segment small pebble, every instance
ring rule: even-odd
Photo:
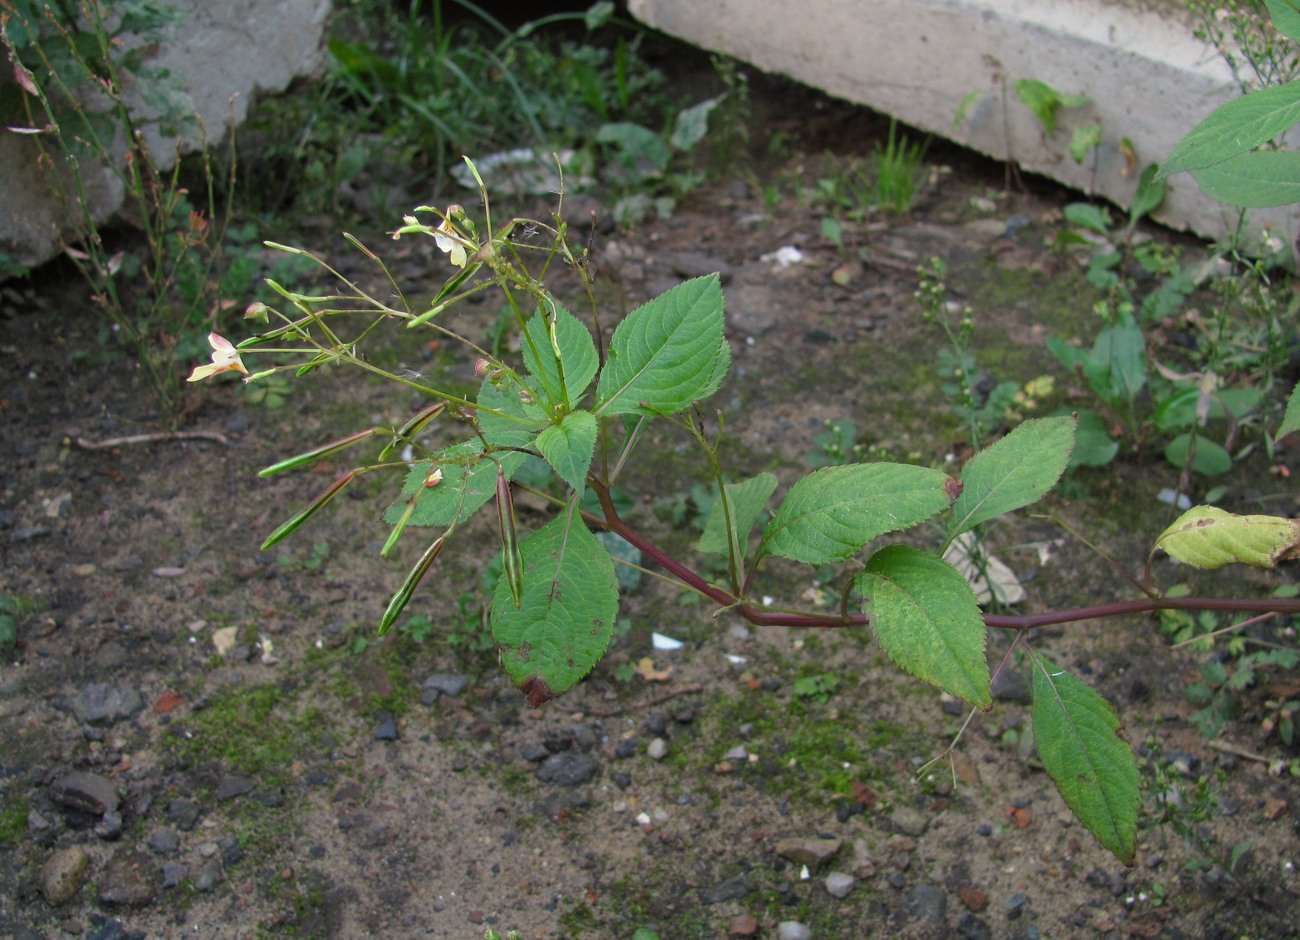
[[[828,893],[834,898],[841,899],[847,897],[854,887],[856,880],[853,876],[842,872],[832,872],[825,878],[825,886]]]
[[[778,940],[811,940],[812,934],[808,926],[798,921],[784,921],[779,924],[777,932]]]
[[[650,743],[647,749],[647,755],[652,759],[658,761],[667,756],[669,749],[667,741],[660,737],[656,737]]]

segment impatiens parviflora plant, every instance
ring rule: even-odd
[[[982,710],[992,707],[986,639],[989,628],[1011,630],[1033,668],[1033,724],[1041,758],[1068,805],[1109,851],[1127,863],[1134,858],[1139,797],[1137,764],[1116,712],[1099,694],[1030,644],[1032,627],[1167,608],[1297,612],[1300,601],[1269,598],[1236,600],[1163,597],[1145,578],[1134,601],[1022,616],[984,614],[967,580],[942,557],[953,540],[998,517],[1037,502],[1054,486],[1068,464],[1077,426],[1071,415],[1027,421],[971,458],[955,477],[931,467],[878,461],[823,467],[794,482],[768,512],[780,482],[771,472],[735,480],[722,470],[723,417],[717,413],[709,433],[701,403],[718,390],[730,366],[720,279],[714,274],[682,283],[626,315],[605,346],[586,253],[569,248],[559,212],[550,223],[513,218],[495,228],[482,180],[483,232],[461,207],[415,209],[393,236],[430,236],[447,255],[454,273],[428,304],[413,304],[378,255],[346,236],[384,275],[385,291],[372,293],[300,248],[270,246],[314,259],[342,285],[337,293],[308,295],[269,284],[285,301],[277,308],[255,303],[247,315],[269,323],[269,330],[236,346],[239,356],[272,354],[274,364],[246,381],[291,369],[301,375],[333,362],[353,364],[427,397],[429,403],[401,426],[362,429],[262,470],[269,477],[373,442],[378,454],[346,471],[264,541],[267,549],[309,520],[359,476],[387,470],[401,479],[384,517],[392,532],[380,554],[388,555],[401,537],[417,535],[424,548],[380,618],[380,633],[391,627],[434,562],[467,518],[494,502],[504,564],[491,604],[490,626],[504,668],[534,708],[573,687],[604,656],[612,638],[620,599],[614,559],[592,530],[617,533],[684,588],[755,624],[813,627],[869,627],[899,668]],[[696,549],[724,559],[725,576],[714,580],[653,542],[621,516],[611,491],[652,423],[675,425],[693,440],[719,491]],[[1232,562],[1271,566],[1298,553],[1300,522],[1264,516],[1237,516],[1200,506],[1182,517],[1157,539],[1156,547],[1189,564],[1209,568]],[[390,373],[358,352],[358,345],[384,322],[435,333],[472,351],[482,382],[469,398],[407,373]],[[853,569],[838,613],[765,607],[758,585],[764,560],[773,556],[813,566],[845,564]],[[462,300],[488,290],[499,291],[521,330],[519,360],[499,358],[448,327],[442,315]],[[531,533],[518,530],[510,480],[529,456],[545,461],[566,490],[551,521]],[[553,265],[571,266],[585,286],[585,323],[542,285]],[[925,522],[943,533],[932,550],[877,541]],[[459,423],[463,439],[431,451],[421,433],[438,418]],[[231,353],[214,340],[214,364],[233,368]],[[1294,395],[1283,432],[1300,424]]]

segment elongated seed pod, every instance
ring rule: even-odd
[[[338,452],[379,433],[379,429],[371,428],[348,435],[272,465],[259,471],[259,477],[267,477],[293,469],[315,460]]]
[[[355,470],[350,470],[337,479],[302,510],[280,526],[262,543],[261,550],[265,551],[290,534],[333,499],[355,476]]]
[[[425,551],[413,567],[391,600],[380,622],[377,635],[383,636],[403,610],[409,601],[414,591],[445,544],[447,537],[445,533],[436,539]]]
[[[517,609],[522,606],[523,584],[523,575],[511,489],[503,467],[498,463],[498,475],[496,487],[497,508],[502,545],[504,573]]]
[[[444,411],[446,407],[446,402],[437,402],[419,411],[400,428],[394,438],[380,453],[378,462],[385,461],[399,442],[404,440],[408,440],[418,433],[421,429]]]
[[[410,499],[407,506],[402,515],[394,526],[380,553],[382,557],[386,557],[395,545],[402,534],[412,515],[418,501],[418,494]]]

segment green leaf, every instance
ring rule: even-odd
[[[643,161],[652,166],[656,173],[642,175],[657,175],[667,171],[671,161],[671,149],[656,133],[645,127],[634,123],[623,122],[607,124],[601,127],[597,134],[597,143],[613,146],[616,150],[615,158],[630,168]]]
[[[1167,185],[1163,179],[1156,180],[1160,167],[1156,164],[1148,164],[1143,170],[1139,178],[1138,186],[1130,208],[1130,227],[1135,226],[1139,220],[1157,209],[1165,199]]]
[[[1015,84],[1015,90],[1018,98],[1037,118],[1048,135],[1054,134],[1056,113],[1062,103],[1062,97],[1055,89],[1043,82],[1035,79],[1020,79]]]
[[[461,518],[467,517],[484,505],[496,493],[497,463],[482,457],[482,442],[472,441],[451,446],[435,454],[433,458],[415,463],[409,472],[403,487],[403,497],[396,500],[385,513],[384,521],[397,526],[408,509],[412,496],[417,501],[407,523],[417,526],[447,526]],[[524,453],[502,452],[495,456],[509,479],[527,457]],[[442,481],[431,487],[426,485],[427,477],[435,468],[442,469]]]
[[[537,448],[559,477],[580,493],[585,487],[586,476],[593,458],[597,432],[597,423],[594,415],[586,411],[576,411],[565,416],[558,425],[550,425],[539,434],[536,440]]]
[[[538,398],[555,406],[566,400],[571,407],[578,403],[597,372],[599,365],[597,352],[590,332],[587,327],[566,309],[556,304],[554,313],[555,337],[564,376],[565,396],[560,396],[560,368],[557,364],[555,350],[550,340],[549,317],[540,311],[531,318],[526,326],[528,340],[523,343],[523,361],[532,378],[527,383]]]
[[[1172,465],[1181,469],[1189,465],[1193,471],[1207,477],[1220,476],[1232,469],[1232,458],[1228,451],[1216,442],[1201,435],[1183,433],[1170,440],[1164,450],[1165,459]]]
[[[1238,515],[1210,506],[1197,506],[1184,513],[1157,538],[1155,547],[1182,562],[1204,570],[1213,570],[1235,562],[1260,567],[1274,567],[1278,561],[1300,556],[1300,521],[1265,515]]]
[[[1096,393],[1112,406],[1126,406],[1134,403],[1146,382],[1145,337],[1131,315],[1123,314],[1114,325],[1101,330],[1083,367],[1084,374]]]
[[[723,334],[723,299],[719,275],[714,274],[684,282],[633,311],[616,329],[611,339],[609,356],[598,382],[596,415],[634,413],[651,416],[676,413],[716,391],[730,363],[730,351]]]
[[[1263,208],[1288,205],[1300,202],[1300,152],[1266,151],[1251,151],[1230,157],[1211,166],[1192,170],[1191,174],[1205,194],[1227,204],[1249,208]]]
[[[1278,439],[1300,430],[1300,382],[1292,390],[1288,400],[1283,420],[1274,437]]]
[[[1095,124],[1086,124],[1078,127],[1073,131],[1068,149],[1071,156],[1077,163],[1081,164],[1087,156],[1101,145],[1103,138],[1102,126]]]
[[[1271,15],[1274,28],[1279,32],[1296,42],[1300,42],[1300,9],[1294,0],[1265,0],[1266,4]]]
[[[539,429],[546,424],[546,414],[537,405],[524,405],[521,398],[522,388],[511,378],[502,378],[495,381],[490,377],[486,377],[481,385],[477,401],[479,406],[477,417],[480,431],[489,444],[497,447],[510,448],[524,447],[530,444]]]
[[[862,598],[862,610],[871,620],[872,628],[882,648],[901,669],[979,708],[991,707],[990,676],[985,655],[986,630],[978,602],[967,580],[947,562],[907,546],[893,545],[874,553],[854,583]]]
[[[495,641],[501,646],[501,661],[514,682],[525,692],[534,707],[574,686],[603,656],[611,639],[618,607],[618,587],[612,557],[574,514],[562,515],[519,543],[524,572],[522,603],[517,610],[505,580],[499,581],[492,600],[491,625]]]
[[[982,97],[982,92],[976,90],[968,93],[959,104],[955,112],[952,124],[954,131],[962,122],[972,106]]]
[[[820,564],[845,561],[878,535],[909,528],[949,507],[956,482],[938,470],[915,466],[882,462],[831,467],[812,472],[795,483],[765,531],[762,551],[805,563]]]
[[[1090,230],[1104,236],[1108,234],[1112,221],[1108,210],[1102,207],[1086,203],[1069,203],[1063,211],[1063,216],[1068,223]]]
[[[1039,756],[1069,808],[1106,849],[1127,865],[1134,857],[1140,795],[1138,766],[1133,752],[1123,737],[1123,726],[1113,708],[1096,691],[1069,674],[1035,656],[1033,682],[1033,729]]]
[[[684,109],[678,114],[670,140],[671,148],[681,152],[689,152],[707,134],[709,115],[721,100],[717,98],[711,98]]]
[[[952,508],[949,539],[973,528],[983,522],[1038,501],[1055,485],[1068,465],[1075,440],[1075,418],[1068,416],[1027,420],[1004,437],[972,458],[962,469],[961,478],[963,487]]]
[[[1075,442],[1070,461],[1069,467],[1097,467],[1104,466],[1112,461],[1118,452],[1119,444],[1109,436],[1105,425],[1101,418],[1095,411],[1085,409],[1078,412]]]
[[[739,552],[743,555],[750,532],[777,486],[777,478],[771,473],[763,473],[744,481],[725,485],[725,490],[731,509],[731,517]],[[715,500],[712,506],[697,547],[697,551],[725,554],[729,554],[729,536],[721,500]]]
[[[1300,82],[1293,81],[1282,85],[1261,89],[1221,105],[1188,133],[1173,149],[1157,174],[1158,180],[1180,172],[1195,170],[1216,164],[1262,145],[1276,138],[1300,121]]]

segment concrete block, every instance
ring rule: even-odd
[[[180,82],[215,147],[219,145],[232,115],[241,122],[258,93],[283,91],[295,77],[317,71],[323,60],[323,34],[331,0],[172,0],[183,16],[178,23],[168,28],[148,64],[168,69]],[[0,238],[0,249],[21,264],[34,265],[50,258],[59,248],[61,234],[68,231],[74,209],[55,198],[56,191],[70,192],[65,166],[43,167],[32,136],[0,132]],[[124,193],[120,179],[106,167],[83,166],[83,181],[95,220],[103,221],[121,209]],[[151,152],[162,167],[171,167],[178,140],[162,137],[152,124],[147,131]],[[132,107],[137,117],[148,117],[144,103]],[[49,173],[59,173],[64,181],[56,186]],[[0,81],[13,82],[6,67]]]
[[[1142,166],[1161,160],[1184,134],[1216,106],[1236,94],[1228,67],[1192,35],[1192,19],[1180,0],[801,0],[797,5],[781,0],[628,0],[631,13],[646,24],[698,46],[717,51],[897,117],[907,123],[999,159],[1014,159],[1024,168],[1128,207]],[[1203,196],[1190,176],[1173,177],[1159,220],[1214,239],[1237,226],[1237,212]],[[1055,132],[1050,136],[1014,93],[1018,79],[1038,79],[1064,94],[1086,94],[1088,104],[1059,112]],[[1096,123],[1103,128],[1104,144],[1080,165],[1069,156],[1068,146],[1075,127]],[[1294,238],[1297,213],[1288,209],[1251,213],[1252,227],[1269,221]],[[972,91],[981,95],[956,126],[953,117]],[[1131,156],[1120,144],[1126,137],[1132,144]]]

